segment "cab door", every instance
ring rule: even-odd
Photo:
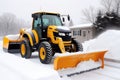
[[[41,18],[39,17],[35,19],[34,18],[33,25],[33,29],[36,30],[36,31],[38,34],[40,40],[42,37],[42,27]]]

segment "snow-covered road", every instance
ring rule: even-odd
[[[75,75],[70,77],[64,76],[61,78],[59,73],[57,71],[53,70],[53,63],[47,65],[40,63],[37,52],[34,52],[31,58],[29,59],[23,59],[19,53],[15,54],[11,54],[3,52],[2,47],[2,41],[0,41],[0,80],[44,80],[42,79],[47,80],[120,80],[120,75],[119,77],[120,71],[120,64],[119,62],[120,54],[116,54],[120,52],[119,49],[120,51],[119,47],[114,47],[117,49],[113,49],[115,48],[113,47],[117,45],[117,43],[110,44],[107,42],[107,43],[108,47],[105,44],[102,48],[102,49],[106,49],[107,47],[108,51],[110,48],[110,51],[106,54],[109,54],[109,57],[105,57],[109,59],[105,59],[105,65],[104,69],[100,69],[88,72],[81,74]],[[109,36],[108,33],[116,34],[116,35],[113,37],[115,38],[115,36],[119,38],[115,41],[118,42],[120,41],[120,40],[119,36],[120,32],[116,31],[118,32],[115,33],[115,31],[109,31],[106,36],[106,33],[104,37],[104,35],[100,36],[103,38],[99,41],[99,39],[98,37],[99,45],[97,46],[97,42],[94,41],[90,42],[86,42],[90,44],[83,44],[85,45],[90,49],[96,48],[96,45],[97,47],[97,48],[101,47],[101,45],[100,43],[103,43],[102,40],[106,39],[106,42],[107,40],[107,36],[109,37],[108,39],[111,40],[110,37],[111,34]],[[113,60],[109,60],[111,55],[114,55],[114,57],[110,58]],[[92,44],[96,44],[90,48],[89,46],[94,45]],[[115,39],[112,38],[114,41]],[[114,53],[115,51],[115,55]],[[119,52],[116,52],[117,51]],[[116,55],[118,56],[115,56]]]
[[[18,54],[13,54],[3,53],[2,55],[1,53],[0,60],[1,60],[0,63],[0,71],[1,69],[0,75],[2,75],[2,80],[7,80],[9,79],[14,80],[18,79],[16,80],[38,80],[36,79],[41,80],[41,78],[42,80],[41,75],[45,77],[45,78],[42,79],[49,80],[51,80],[56,78],[54,77],[58,78],[57,73],[57,72],[53,70],[53,66],[52,64],[48,65],[41,64],[38,57],[34,57],[30,59],[26,60],[22,59],[20,55]],[[114,62],[113,66],[108,66],[106,65],[104,69],[99,69],[94,71],[88,72],[82,74],[76,75],[69,77],[65,76],[60,79],[63,80],[120,80],[119,73],[120,75],[120,69],[118,68],[113,67],[115,63]],[[45,74],[48,73],[53,74],[51,79],[50,79],[49,74]],[[27,70],[25,70],[26,68],[28,69],[26,73],[25,71]],[[116,65],[119,65],[119,63],[116,63]],[[20,62],[18,63],[16,65],[16,62]],[[106,60],[105,63],[107,64]],[[20,69],[25,68],[22,70]],[[6,77],[4,76],[9,75]],[[28,68],[26,67],[30,67]],[[46,73],[44,73],[45,71]],[[6,55],[3,55],[4,54]],[[7,58],[8,57],[10,58]],[[2,61],[3,60],[5,61]],[[22,60],[24,61],[21,61]],[[2,63],[3,62],[5,63]],[[33,70],[30,70],[31,69]],[[47,69],[47,72],[46,71]],[[36,75],[33,75],[34,74]]]

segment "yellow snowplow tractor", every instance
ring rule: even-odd
[[[61,18],[61,15],[58,13],[40,12],[32,14],[33,21],[32,25],[32,29],[21,29],[18,35],[9,35],[4,37],[3,40],[3,49],[6,51],[13,53],[20,52],[22,57],[25,58],[30,58],[33,51],[38,51],[39,55],[39,58],[41,62],[45,64],[49,64],[51,62],[52,58],[57,51],[57,53],[61,53],[70,52],[71,54],[74,52],[83,51],[83,47],[81,43],[77,42],[76,40],[71,37],[71,32],[69,28],[63,25]],[[61,69],[64,68],[72,67],[76,66],[79,62],[90,59],[92,59],[96,61],[98,61],[99,58],[102,59],[102,67],[104,63],[104,53],[107,51],[102,51],[104,52],[99,52],[91,54],[90,53],[83,55],[76,55],[74,54],[70,56],[60,57],[59,56],[55,58],[54,63],[55,70]],[[68,17],[68,21],[70,19],[69,15]]]
[[[38,51],[40,60],[43,63],[47,64],[51,62],[52,56],[57,52],[61,53],[70,52],[74,52],[83,51],[83,49],[82,44],[78,42],[74,39],[71,36],[71,32],[69,28],[65,26],[64,27],[61,19],[61,15],[58,13],[40,12],[32,14],[33,22],[32,26],[32,30],[28,29],[30,30],[21,29],[20,31],[20,34],[17,36],[16,37],[16,39],[13,39],[12,37],[16,36],[11,34],[11,40],[9,36],[5,36],[3,42],[3,48],[9,52],[20,52],[22,57],[26,58],[30,58],[33,51]],[[70,19],[69,15],[68,18],[69,19]]]

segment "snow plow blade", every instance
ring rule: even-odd
[[[8,36],[5,36],[3,39],[3,49],[5,52],[14,53],[19,53],[20,51],[20,46],[21,40],[17,39],[12,39]],[[15,36],[17,35],[13,36],[14,37],[20,38],[18,37],[20,36]]]
[[[55,57],[54,64],[54,69],[57,70],[67,68],[72,68],[78,66],[76,65],[83,61],[87,61],[91,59],[92,60],[96,61],[94,62],[101,60],[101,66],[99,67],[104,68],[104,54],[108,51],[106,50],[104,51],[92,52],[81,54],[76,54],[65,56],[60,56],[56,58]]]

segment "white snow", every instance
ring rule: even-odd
[[[57,26],[58,29],[69,30],[71,30],[66,26]]]
[[[101,65],[101,61],[95,62],[94,61],[90,59],[89,61],[84,61],[79,63],[75,68],[72,68],[62,69],[57,72],[61,75],[60,76],[66,77],[64,76],[66,76],[70,74],[73,74],[77,72],[79,73],[79,72],[88,70],[102,66]]]
[[[25,59],[21,58],[20,54],[11,54],[3,52],[2,47],[2,41],[0,41],[0,76],[1,74],[0,79],[3,80],[44,80],[42,79],[47,80],[120,80],[119,73],[120,75],[120,70],[119,63],[107,62],[105,60],[105,65],[104,69],[100,69],[77,75],[76,75],[69,77],[68,77],[64,75],[68,74],[81,71],[84,70],[89,69],[100,66],[101,61],[97,62],[95,62],[91,60],[82,62],[79,64],[78,64],[76,68],[61,70],[57,71],[53,70],[53,65],[52,63],[48,65],[47,63],[47,65],[40,63],[39,58],[34,58],[35,52],[34,54],[33,52],[34,56],[33,58],[29,59]],[[120,60],[120,56],[119,51],[120,53],[120,46],[119,48],[120,42],[120,31],[116,30],[108,30],[99,36],[95,39],[88,41],[87,41],[83,44],[84,46],[85,52],[89,51],[89,52],[93,51],[108,50],[108,51],[105,56],[107,58]],[[63,55],[65,56],[71,54],[69,53],[65,54]],[[77,52],[79,53],[73,53],[75,54],[79,54],[82,52]],[[59,54],[55,54],[56,57]],[[60,76],[63,76],[61,79]],[[59,56],[61,56],[60,54]],[[6,76],[7,74],[7,78]],[[38,57],[38,54],[37,55]],[[115,66],[116,65],[118,66]]]
[[[120,46],[119,48],[120,42],[120,31],[118,30],[107,30],[107,31],[103,33],[95,39],[88,41],[87,41],[83,44],[84,46],[85,51],[97,51],[104,50],[108,50],[108,51],[105,56],[107,58],[115,59],[120,60],[120,52],[119,54],[120,50]]]
[[[70,27],[71,29],[74,28],[84,28],[89,27],[93,27],[93,24],[92,23],[89,23],[85,24],[75,25]]]
[[[78,75],[72,76],[69,78],[68,79],[71,80],[120,80],[119,73],[120,75],[120,69],[116,69],[111,67],[107,67],[107,65],[104,69],[100,69],[93,71],[85,73]],[[67,80],[67,79],[66,79],[66,80]]]
[[[57,72],[51,68],[49,67],[44,66],[46,65],[39,65],[30,61],[26,59],[21,58],[12,54],[6,53],[5,54],[2,50],[2,47],[0,47],[0,52],[1,50],[0,55],[0,75],[2,75],[0,78],[3,80],[60,80],[60,78]],[[2,42],[0,42],[0,46],[2,46],[2,44],[1,44]],[[7,77],[5,76],[8,75]]]
[[[15,34],[17,35],[7,35],[6,37],[11,40],[17,40],[18,39],[20,34]]]
[[[10,70],[10,72],[13,71],[11,72],[19,77],[17,78],[21,78],[22,76],[22,79],[20,80],[36,80],[43,79],[47,80],[59,79],[59,76],[57,72],[52,69],[47,68],[42,66],[40,66],[32,62],[25,59],[19,58],[14,55],[6,53],[7,54],[0,54],[0,64],[2,64],[1,67],[6,68]],[[9,73],[5,73],[6,75]],[[52,79],[51,78],[52,76]]]

